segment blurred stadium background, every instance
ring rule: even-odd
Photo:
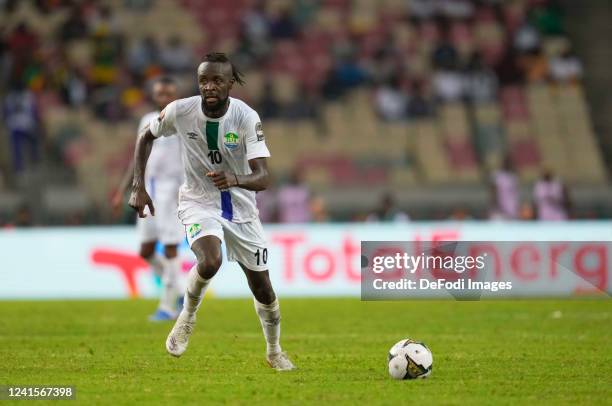
[[[388,192],[397,210],[416,220],[487,219],[490,211],[489,179],[507,156],[521,179],[521,219],[531,219],[532,186],[543,168],[551,169],[568,186],[573,203],[571,218],[603,219],[612,217],[612,193],[609,182],[612,147],[610,49],[612,8],[604,1],[502,0],[264,0],[114,0],[110,1],[0,0],[0,92],[4,108],[0,133],[0,224],[7,226],[132,223],[133,214],[113,215],[109,202],[132,155],[138,118],[152,109],[146,91],[152,79],[165,73],[179,78],[183,95],[196,94],[194,69],[203,53],[213,50],[228,52],[247,75],[247,85],[234,91],[262,115],[276,187],[260,196],[261,212],[264,222],[361,221],[378,208]]]

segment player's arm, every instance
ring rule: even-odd
[[[124,196],[127,190],[133,179],[134,161],[131,159],[129,165],[125,172],[113,197],[112,202],[112,207],[114,211],[119,211],[121,207],[123,202]]]
[[[155,137],[148,128],[147,130],[138,136],[135,147],[134,166],[132,182],[132,189],[128,205],[138,212],[140,218],[145,218],[144,209],[147,205],[152,215],[154,215],[154,209],[152,201],[146,190],[144,177],[146,166],[155,138]]]
[[[252,173],[245,175],[239,175],[223,171],[215,171],[207,173],[207,176],[212,180],[216,187],[222,190],[228,189],[231,187],[240,187],[244,189],[255,191],[260,191],[264,190],[268,187],[270,180],[267,164],[267,158],[263,157],[248,160],[248,163]]]
[[[145,168],[155,139],[160,136],[173,136],[176,132],[176,118],[177,102],[175,101],[169,104],[160,112],[159,116],[151,121],[149,126],[145,126],[139,135],[136,142],[134,160],[134,171],[132,183],[132,190],[128,205],[138,212],[139,218],[147,217],[144,213],[144,209],[147,205],[152,215],[155,215],[152,201],[145,188]]]
[[[122,205],[125,194],[133,180],[134,168],[134,160],[131,158],[129,164],[124,174],[121,179],[116,192],[112,199],[111,203],[112,207],[114,213],[119,213]],[[140,122],[138,127],[137,136],[145,131],[149,128],[149,122],[146,121],[146,117],[143,117]]]

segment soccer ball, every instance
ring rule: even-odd
[[[426,378],[431,374],[433,361],[432,353],[424,343],[414,341],[410,339],[404,339],[395,344],[389,351],[388,356],[388,370],[392,378],[397,380]]]

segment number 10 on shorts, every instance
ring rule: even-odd
[[[267,264],[268,255],[268,251],[267,248],[262,249],[264,250],[258,249],[254,254],[255,256],[257,261],[257,265]]]

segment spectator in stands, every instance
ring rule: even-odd
[[[527,21],[524,21],[518,28],[514,34],[513,43],[514,48],[521,54],[526,53],[532,52],[540,47],[541,41],[540,34],[536,27],[535,27]]]
[[[501,86],[523,83],[524,77],[522,71],[518,65],[516,52],[513,47],[507,47],[502,57],[495,65],[494,70]]]
[[[519,67],[522,69],[524,76],[529,83],[539,83],[547,81],[549,77],[549,67],[547,59],[540,48],[536,48],[536,49],[519,57]]]
[[[329,99],[335,99],[344,95],[346,91],[359,86],[365,84],[368,79],[366,72],[359,63],[356,57],[352,52],[347,55],[339,57],[335,62],[328,76],[324,85],[324,94]]]
[[[278,191],[278,205],[279,219],[281,223],[303,223],[311,221],[312,217],[310,203],[310,191],[308,187],[302,180],[302,172],[296,168],[292,173],[287,184],[280,187]]]
[[[366,222],[405,222],[409,221],[409,216],[395,205],[396,203],[392,194],[390,193],[385,193],[382,197],[378,207],[366,217]]]
[[[263,119],[274,118],[278,117],[279,113],[280,107],[275,94],[273,87],[272,79],[270,76],[266,76],[263,85],[262,96],[259,102],[259,106],[258,110],[257,110]]]
[[[87,100],[87,84],[84,75],[76,69],[69,67],[61,89],[64,100],[65,103],[71,106],[76,107],[82,106]]]
[[[434,17],[437,11],[437,1],[431,0],[409,0],[409,9],[412,17],[416,18],[420,20],[424,20],[429,19]]]
[[[582,64],[578,57],[573,52],[569,46],[562,51],[560,55],[552,58],[550,62],[550,71],[552,79],[558,82],[576,82],[581,80],[583,72]]]
[[[26,150],[32,163],[37,163],[39,158],[39,141],[42,131],[37,104],[34,94],[24,86],[22,82],[17,82],[5,98],[3,104],[3,120],[9,135],[12,153],[13,165],[15,172],[21,172],[25,168]]]
[[[429,117],[433,114],[433,106],[431,102],[425,94],[423,81],[415,81],[412,86],[412,91],[407,104],[407,114],[408,118],[413,119],[417,119]]]
[[[295,38],[298,33],[298,27],[291,14],[291,10],[289,6],[287,6],[274,11],[270,16],[269,29],[270,36],[275,40],[290,39]]]
[[[11,56],[11,61],[12,79],[22,79],[23,73],[32,61],[33,57],[37,50],[40,42],[37,34],[29,28],[27,24],[23,22],[18,24],[12,33],[8,37],[6,43],[8,49]]]
[[[158,63],[160,54],[159,47],[155,39],[151,36],[147,36],[134,42],[128,52],[128,66],[131,72],[136,75],[143,75],[147,68]]]
[[[444,69],[446,70],[437,70],[433,75],[432,81],[435,100],[442,103],[459,101],[464,96],[464,79],[462,74],[457,70]]]
[[[465,95],[468,101],[476,104],[494,102],[497,98],[498,81],[496,76],[492,70],[485,65],[479,52],[472,53],[472,55],[466,69],[464,76],[465,81],[464,85]]]
[[[545,5],[540,5],[530,10],[527,18],[537,27],[539,31],[545,35],[560,35],[564,33],[562,22],[562,13],[557,1],[552,0],[548,0]]]
[[[165,70],[171,73],[183,73],[193,68],[193,63],[192,52],[184,44],[179,36],[173,36],[168,39],[167,45],[161,49],[160,56],[161,64]]]
[[[407,95],[402,91],[398,77],[394,76],[383,85],[378,87],[375,92],[375,108],[380,118],[386,121],[396,121],[405,119],[407,115],[408,99]]]
[[[519,218],[519,203],[520,197],[519,180],[511,161],[510,157],[506,155],[502,167],[494,172],[491,177],[490,188],[491,204],[490,219],[513,220]]]
[[[314,196],[311,200],[310,206],[312,215],[312,222],[319,223],[325,223],[331,220],[327,209],[327,205],[325,201],[322,196]]]
[[[88,27],[84,19],[80,6],[76,4],[73,4],[70,9],[68,18],[63,23],[60,28],[59,37],[64,44],[72,40],[84,38],[88,32]]]
[[[442,41],[437,45],[432,54],[432,63],[434,67],[439,69],[446,70],[454,70],[458,65],[459,60],[457,51],[455,47],[452,43],[449,37],[447,30],[445,30],[444,37]]]
[[[121,28],[118,20],[110,6],[106,5],[103,5],[96,8],[91,14],[89,21],[90,32],[97,35],[101,35],[115,36],[121,34]]]
[[[535,213],[537,220],[552,221],[561,221],[569,219],[569,213],[571,206],[570,196],[567,188],[559,178],[555,177],[553,171],[549,168],[544,168],[540,179],[535,183],[533,191]]]
[[[269,38],[270,23],[268,17],[265,13],[265,3],[262,1],[255,1],[253,5],[244,12],[241,22],[239,43],[239,47],[236,51],[238,59],[242,61],[241,66],[246,67],[252,65],[261,58],[269,53],[274,44]]]

